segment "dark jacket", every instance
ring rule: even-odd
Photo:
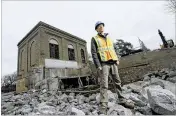
[[[112,60],[106,62],[102,62],[100,58],[100,56],[97,49],[97,47],[98,49],[97,44],[94,38],[92,36],[91,43],[91,52],[94,63],[97,68],[102,66],[100,65],[103,63],[113,64],[117,62]],[[105,39],[106,39],[106,38],[108,34],[108,33],[103,34],[105,35],[99,34],[97,34]]]

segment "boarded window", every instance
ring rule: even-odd
[[[50,54],[50,58],[60,59],[59,58],[59,46],[56,40],[52,39],[51,39],[49,43]]]
[[[82,63],[85,63],[85,54],[83,49],[81,49],[81,55]]]
[[[32,66],[34,61],[35,53],[35,49],[33,48],[35,48],[34,44],[34,40],[31,44],[30,49],[30,66]]]
[[[75,54],[73,45],[69,44],[68,47],[68,56],[69,60],[75,60]]]
[[[24,63],[24,50],[21,51],[21,55],[20,62],[21,60],[20,65],[21,70],[22,70],[25,68],[23,67]]]

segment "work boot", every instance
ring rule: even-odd
[[[134,106],[134,102],[130,101],[132,102],[129,101],[125,98],[119,98],[119,100],[118,104],[119,104],[127,108],[134,109],[135,105]]]
[[[100,115],[107,115],[107,108],[100,108],[99,112],[97,113]]]
[[[102,114],[107,115],[108,107],[108,103],[106,102],[100,102],[99,113],[100,114]]]

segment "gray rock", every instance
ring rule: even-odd
[[[7,103],[3,105],[1,110],[4,110],[5,108],[5,111],[12,111],[15,107],[14,108],[14,103],[10,102],[7,102]]]
[[[148,103],[148,99],[142,95],[140,95],[138,96],[136,97],[145,103]]]
[[[46,105],[51,106],[55,106],[53,107],[57,106],[57,101],[55,102],[52,101],[51,103],[51,101],[49,102],[50,101],[46,102]]]
[[[160,80],[162,79],[152,78],[150,82],[151,85],[159,85],[163,88],[165,88],[164,83]]]
[[[176,76],[174,77],[165,79],[168,81],[173,82],[171,83],[176,83]]]
[[[60,98],[63,102],[67,103],[68,101],[68,97],[65,93],[61,95]]]
[[[89,103],[89,98],[87,97],[85,97],[85,101],[83,102],[88,103]]]
[[[71,96],[75,97],[75,93],[70,93],[69,96]]]
[[[150,79],[151,78],[147,75],[142,78],[144,78],[143,81],[149,81]]]
[[[137,111],[136,113],[135,111],[135,116],[144,116],[144,115]]]
[[[122,94],[126,94],[132,92],[132,89],[128,88],[126,87],[128,86],[123,86],[122,89]]]
[[[94,109],[98,109],[98,106],[96,105],[92,105],[93,110]]]
[[[135,102],[135,105],[142,107],[146,106],[148,104],[137,98],[139,97],[132,95],[128,98]]]
[[[40,95],[39,98],[40,101],[42,101],[46,102],[48,99],[49,98],[44,95]]]
[[[92,115],[98,115],[98,111],[96,110],[95,109],[92,113]]]
[[[67,104],[63,102],[60,104],[60,111],[64,111],[64,110],[67,106]]]
[[[165,80],[170,76],[166,75],[162,75],[162,78],[160,79]]]
[[[126,99],[130,99],[128,98],[130,97],[132,92],[130,93],[124,93],[122,94],[124,98],[125,97]]]
[[[59,113],[64,113],[60,111],[60,106],[56,106],[55,110],[56,109],[57,116],[58,114]]]
[[[71,103],[75,102],[73,103],[78,103],[78,99],[73,99],[69,102]]]
[[[152,78],[156,78],[153,74],[151,77]]]
[[[14,103],[12,102],[5,102],[7,103],[3,102],[5,103],[1,104],[1,108],[4,109],[6,109],[10,106],[14,106]]]
[[[148,89],[147,93],[149,100],[150,107],[151,107],[153,111],[159,114],[166,115],[175,115],[176,113],[176,96],[171,92],[165,89]]]
[[[97,101],[90,101],[89,104],[92,105],[97,105],[98,104]]]
[[[163,70],[162,68],[160,72],[169,73],[170,69],[169,71],[169,68],[163,68]]]
[[[49,101],[52,105],[50,106],[56,106],[57,105],[57,101],[58,101],[57,97],[53,96],[50,98],[49,97],[48,103]]]
[[[134,114],[131,112],[132,111],[120,105],[116,104],[108,110],[107,114],[110,115],[124,115],[129,116]]]
[[[176,90],[175,92],[176,88],[175,83],[174,83],[160,79],[154,78],[156,79],[151,79],[151,83],[160,81],[161,82],[164,84],[164,89],[166,89],[170,91],[174,94],[176,94]]]
[[[143,76],[143,77],[148,76],[150,77],[154,74],[152,72],[148,72],[148,73]]]
[[[56,110],[55,107],[51,106],[49,106],[45,103],[47,102],[42,102],[44,103],[39,104],[37,110],[38,108],[38,112],[41,114],[47,114],[52,115],[56,114]]]
[[[141,92],[141,96],[142,96],[146,99],[148,99],[147,92],[148,89],[156,89],[154,88],[164,89],[159,85],[148,85],[150,86],[145,86],[147,87],[142,88]]]
[[[15,107],[16,106],[19,106],[27,104],[27,102],[26,104],[23,100],[19,99],[18,101],[14,102]]]
[[[175,72],[173,71],[172,71],[168,74],[169,76],[169,78],[176,76],[176,70]]]
[[[89,109],[85,107],[85,108],[81,110],[85,113],[85,115],[89,115],[90,113]]]
[[[46,93],[47,91],[48,90],[44,89],[43,88],[42,93]]]
[[[13,111],[15,112],[13,112],[15,116],[16,115],[19,115],[21,112],[21,107],[15,107]]]
[[[132,92],[140,94],[139,93],[141,92],[144,82],[145,81],[139,81],[132,83],[131,83],[124,86],[127,86],[127,88],[132,90]]]
[[[135,107],[135,111],[137,111],[145,115],[152,115],[152,110],[149,106],[146,106],[142,107]]]
[[[32,108],[28,105],[24,105],[20,110],[22,115],[23,114],[27,114],[31,112],[32,112]]]
[[[12,99],[17,100],[17,99],[21,99],[23,97],[20,95],[16,95],[12,97]]]
[[[34,107],[36,107],[39,103],[37,99],[32,99],[30,103],[28,104]]]
[[[73,102],[74,96],[70,96],[69,94],[68,98],[67,98],[69,102]]]
[[[108,108],[110,108],[114,106],[115,104],[115,102],[108,102]]]
[[[9,101],[13,102],[15,100],[12,99],[13,95],[14,94],[9,94],[5,95],[7,94],[3,95],[3,92],[1,96],[1,101],[7,102],[11,102]]]
[[[73,107],[71,109],[71,115],[77,115],[84,116],[85,114],[83,111]]]
[[[78,96],[77,95],[77,99],[79,104],[83,104],[85,101],[85,97],[82,95]]]
[[[91,94],[93,95],[89,96],[89,101],[93,101],[96,100],[96,94]]]

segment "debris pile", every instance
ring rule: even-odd
[[[99,92],[86,94],[74,93],[73,91],[67,92],[62,92],[58,90],[51,90],[44,89],[40,90],[30,90],[27,92],[19,94],[9,93],[2,94],[1,111],[2,115],[56,115],[99,115],[99,108],[98,108],[100,100],[100,96]],[[128,84],[123,86],[123,96],[129,100],[135,102],[135,108],[133,109],[125,108],[124,106],[117,104],[117,100],[115,96],[116,94],[111,92],[109,89],[108,94],[108,115],[154,115],[158,114],[165,115],[176,115],[176,98],[175,94],[176,88],[176,71],[167,69],[162,70],[148,73],[149,74],[144,75],[144,80]]]

